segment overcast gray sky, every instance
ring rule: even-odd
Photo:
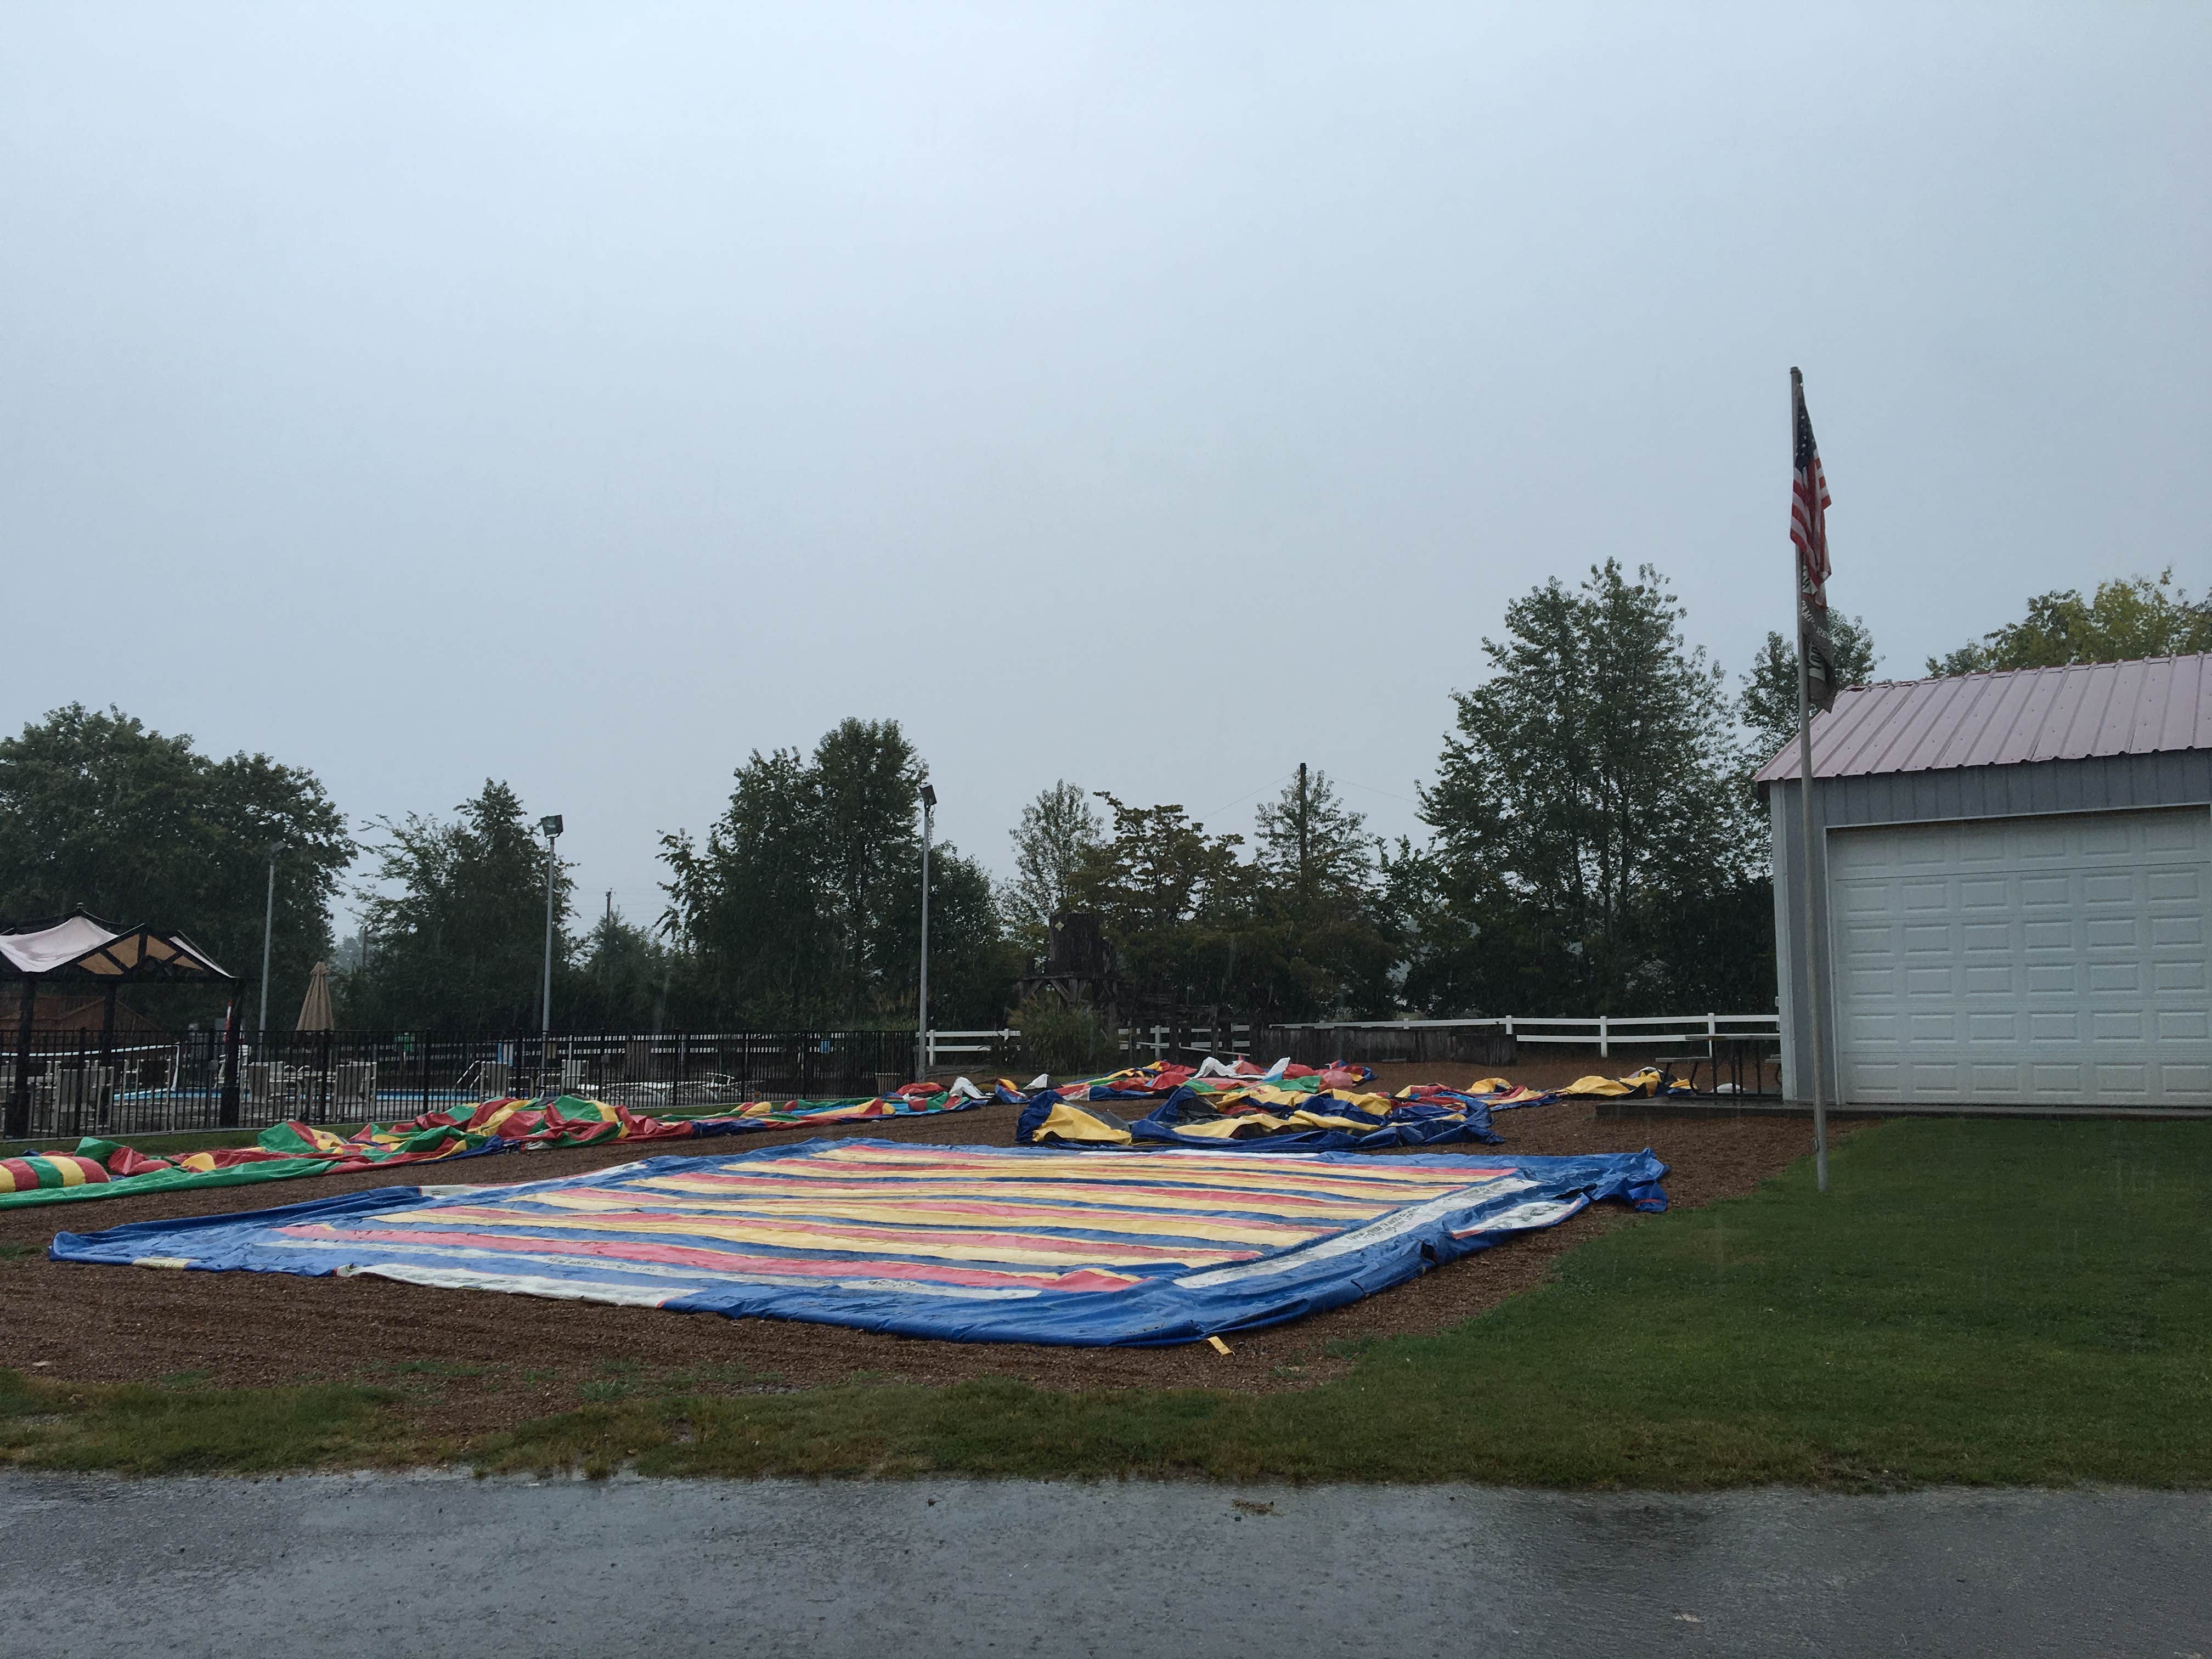
[[[1411,799],[1510,597],[1608,556],[1660,565],[1731,672],[1788,613],[1786,368],[1801,363],[1834,495],[1835,603],[1867,617],[1894,674],[2014,616],[2028,593],[2166,565],[2197,588],[2207,574],[2212,9],[2201,4],[1863,7],[733,6],[71,4],[0,12],[1,723],[77,699],[315,768],[353,816],[447,810],[493,775],[567,818],[580,886],[651,915],[659,831],[708,823],[749,750],[811,742],[844,714],[898,717],[933,769],[943,834],[1000,868],[1020,804],[1059,776],[1246,829],[1254,799],[1304,759],[1338,775],[1378,830],[1415,829]]]

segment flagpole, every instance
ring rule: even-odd
[[[1810,1040],[1810,1068],[1817,1190],[1824,1194],[1829,1189],[1822,1018],[1814,931],[1816,913],[1814,863],[1813,763],[1810,735],[1809,659],[1805,647],[1803,556],[1792,549],[1793,600],[1797,619],[1796,646],[1798,689],[1801,842],[1803,949],[1807,1006]],[[1790,369],[1792,442],[1794,450],[1802,395],[1801,370],[1794,367]]]

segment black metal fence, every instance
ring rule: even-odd
[[[289,1120],[325,1124],[389,1121],[504,1097],[572,1091],[647,1113],[695,1113],[760,1099],[862,1097],[911,1080],[916,1054],[915,1035],[909,1031],[735,1032],[445,1036],[410,1033],[243,1033],[230,1060],[220,1029],[166,1033],[33,1033],[27,1059],[14,1050],[0,1060],[0,1098],[9,1105],[10,1133],[40,1138],[85,1134],[118,1137],[239,1125],[253,1128]]]

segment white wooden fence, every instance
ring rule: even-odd
[[[1519,1043],[1595,1047],[1601,1055],[1609,1056],[1615,1043],[1636,1050],[1685,1040],[1729,1038],[1779,1040],[1778,1014],[1725,1014],[1711,1013],[1644,1017],[1599,1016],[1592,1018],[1506,1016],[1473,1019],[1412,1021],[1322,1022],[1264,1029],[1311,1030],[1499,1030]],[[929,1064],[960,1065],[974,1056],[988,1056],[1019,1040],[1018,1029],[993,1030],[940,1030],[929,1033]],[[1168,1057],[1175,1028],[1157,1025],[1138,1030],[1135,1045],[1158,1059]],[[1234,1054],[1250,1054],[1253,1028],[1242,1024],[1229,1028]],[[1122,1052],[1127,1052],[1131,1034],[1126,1026],[1116,1033]]]

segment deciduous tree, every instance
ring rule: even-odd
[[[1931,676],[2122,660],[2212,651],[2212,598],[2191,599],[2186,590],[2176,587],[2170,567],[2158,576],[2118,579],[2100,583],[2086,601],[2078,589],[2052,591],[2030,599],[2023,619],[1993,630],[1979,641],[1927,661]]]
[[[545,925],[547,852],[510,785],[489,779],[479,794],[459,805],[452,822],[419,814],[377,821],[385,839],[377,848],[376,882],[398,890],[365,894],[374,942],[367,970],[347,976],[341,988],[345,1023],[363,1026],[454,1031],[532,1030],[539,1024]],[[562,868],[554,873],[556,969],[568,961],[571,878]]]
[[[73,702],[0,743],[0,919],[22,923],[83,908],[121,927],[149,922],[181,932],[250,984],[259,976],[270,847],[278,848],[270,1014],[290,1024],[313,962],[331,954],[329,904],[355,849],[343,816],[313,773],[256,753],[216,761],[198,752],[187,734],[161,734],[115,708],[98,712]],[[131,994],[156,1018],[198,1014],[207,1000],[147,989]]]
[[[1043,950],[1052,915],[1066,908],[1082,863],[1099,844],[1104,824],[1085,791],[1064,779],[1054,783],[1023,808],[1019,825],[1009,834],[1016,850],[1016,872],[1003,891],[1007,918],[1030,951]]]
[[[1732,727],[1719,670],[1681,636],[1682,610],[1660,574],[1645,566],[1632,581],[1610,560],[1573,590],[1554,579],[1507,607],[1505,639],[1483,642],[1492,674],[1475,690],[1456,694],[1456,731],[1447,737],[1436,785],[1423,791],[1423,817],[1437,834],[1426,869],[1436,883],[1437,961],[1414,964],[1429,984],[1449,981],[1464,1006],[1623,1013],[1701,1005],[1719,989],[1702,919],[1742,910],[1758,890]]]

